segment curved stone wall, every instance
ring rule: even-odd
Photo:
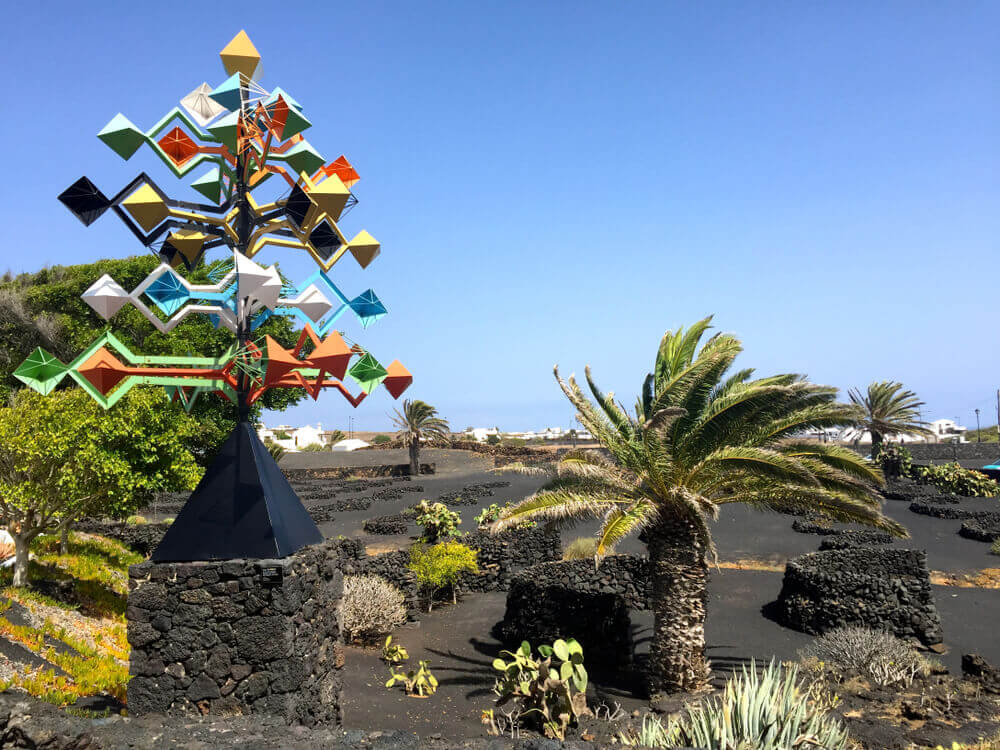
[[[776,608],[779,621],[786,626],[811,634],[821,634],[843,626],[861,626],[884,629],[900,637],[916,639],[925,645],[940,643],[943,636],[938,612],[933,599],[926,562],[926,553],[921,550],[868,547],[823,551],[803,555],[788,562]]]

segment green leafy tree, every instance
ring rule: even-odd
[[[730,370],[743,345],[733,335],[717,334],[699,346],[712,318],[706,318],[690,328],[666,333],[659,344],[653,372],[644,379],[633,417],[593,382],[588,366],[586,376],[594,401],[586,396],[573,377],[564,382],[555,371],[558,383],[579,414],[579,420],[612,457],[588,450],[570,450],[555,466],[555,477],[535,494],[504,512],[491,528],[498,530],[529,520],[571,523],[588,516],[602,519],[595,556],[600,560],[631,532],[644,531],[650,562],[651,606],[654,616],[649,673],[650,693],[686,691],[704,686],[709,672],[704,650],[708,560],[715,554],[710,525],[722,504],[743,503],[760,510],[794,511],[809,510],[840,520],[872,524],[903,536],[906,529],[882,514],[876,486],[883,482],[879,470],[847,448],[799,439],[805,430],[851,423],[855,408],[835,402],[836,389],[807,382],[801,376],[789,374],[753,379],[753,369]]]
[[[15,543],[14,586],[27,584],[28,545],[41,533],[53,532],[88,514],[125,518],[150,499],[154,491],[192,489],[202,473],[184,443],[196,425],[183,410],[152,389],[136,389],[125,396],[114,409],[105,411],[80,389],[66,389],[44,396],[23,388],[13,398],[11,405],[0,409],[0,522],[7,528]]]
[[[191,315],[168,334],[161,333],[134,307],[126,305],[109,321],[103,321],[81,298],[81,294],[104,273],[109,274],[126,289],[133,289],[156,267],[158,260],[151,255],[102,260],[89,264],[51,267],[31,274],[22,274],[0,285],[0,395],[5,401],[10,393],[24,386],[11,374],[37,346],[42,346],[68,363],[108,328],[126,345],[138,353],[149,355],[220,355],[231,345],[234,336],[227,330],[214,328],[207,316]],[[235,409],[230,402],[216,395],[203,394],[191,409],[199,427],[186,436],[186,444],[200,464],[207,465],[213,459],[218,448],[235,425]],[[270,389],[254,404],[252,418],[255,422],[263,409],[280,411],[298,402],[304,395],[299,389]],[[269,334],[286,347],[294,346],[298,338],[290,320],[283,316],[273,316],[257,330],[256,335]],[[224,274],[228,267],[225,260],[199,266],[187,275],[189,281],[197,284],[212,283],[212,277]]]
[[[447,443],[449,439],[449,426],[447,421],[437,416],[437,409],[421,400],[404,400],[402,411],[396,409],[393,422],[399,430],[400,435],[408,444],[411,476],[419,475],[419,453],[421,442],[432,443],[436,442]]]
[[[919,419],[919,408],[925,404],[913,392],[905,389],[900,382],[881,381],[871,383],[864,394],[857,388],[849,391],[850,400],[858,409],[859,415],[855,421],[856,426],[871,433],[872,456],[876,455],[886,438],[904,433],[923,435],[932,434]]]

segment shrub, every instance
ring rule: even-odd
[[[321,452],[330,451],[329,447],[320,443],[312,443],[299,449],[303,452]]]
[[[859,674],[869,679],[877,686],[886,687],[896,685],[909,686],[917,675],[926,671],[925,663],[914,649],[890,633],[866,628],[850,627],[835,630],[818,637],[811,645],[800,652],[801,658],[818,662],[822,669],[832,671],[839,678],[852,674]]]
[[[595,557],[598,543],[597,539],[593,537],[579,537],[568,544],[563,551],[562,560],[592,559]]]
[[[992,555],[1000,555],[1000,538],[996,538],[993,542],[990,550]]]
[[[827,750],[843,750],[849,746],[848,732],[838,719],[815,705],[798,682],[798,668],[794,665],[784,667],[773,662],[759,675],[755,664],[752,660],[749,669],[744,666],[741,673],[729,679],[722,695],[697,704],[664,728],[659,718],[646,716],[641,734],[621,738],[625,744],[643,744],[651,747],[666,748],[679,745],[706,748],[710,750],[730,750],[734,748],[753,748],[757,750],[784,750],[788,748],[823,748]]]
[[[501,440],[499,436],[495,434],[491,434],[486,437],[486,443],[489,445],[496,445],[500,444]]]
[[[882,443],[872,456],[873,460],[882,470],[886,477],[909,477],[912,473],[912,454],[906,446],[886,443]]]
[[[273,436],[275,440],[287,440],[291,439],[291,435],[287,432],[283,430],[279,430],[275,432],[274,431]]]
[[[131,515],[126,518],[125,523],[128,525],[143,525],[148,523],[148,520],[144,516],[140,515]]]
[[[497,520],[503,511],[512,506],[512,503],[508,501],[504,506],[493,503],[481,511],[474,519],[480,527],[484,527]],[[531,520],[525,520],[518,524],[515,528],[520,529],[528,529],[537,527],[537,521]]]
[[[404,595],[399,589],[381,577],[375,576],[344,576],[344,590],[340,613],[340,624],[346,638],[367,642],[388,634],[396,626],[406,621],[406,609]]]
[[[457,584],[462,573],[466,572],[477,573],[478,569],[477,561],[478,551],[453,540],[428,547],[420,543],[413,545],[410,551],[409,569],[414,572],[418,583],[427,595],[430,613],[433,603],[434,594],[445,588],[451,588],[453,603],[457,603]]]
[[[379,445],[391,442],[393,439],[389,436],[384,434],[381,434],[374,436],[371,442],[375,445]]]
[[[449,510],[445,503],[437,502],[430,504],[425,500],[421,500],[415,508],[417,513],[416,523],[423,528],[422,540],[426,542],[436,542],[447,536],[459,536],[458,526],[461,522],[460,513]]]
[[[957,463],[947,463],[935,466],[919,467],[916,471],[916,475],[922,482],[934,485],[943,492],[965,496],[988,497],[994,497],[1000,494],[1000,484],[980,472],[963,468]]]
[[[493,667],[501,673],[494,686],[497,707],[514,702],[517,717],[539,722],[546,736],[563,740],[567,729],[581,715],[590,713],[585,702],[588,676],[583,663],[583,649],[575,639],[564,640],[558,639],[550,646],[541,644],[538,648],[538,657],[533,656],[529,642],[523,641],[517,651],[501,651],[499,656],[511,659],[498,658],[493,661]],[[493,729],[497,730],[492,712],[488,714]]]

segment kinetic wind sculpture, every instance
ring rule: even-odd
[[[59,200],[88,227],[110,208],[143,244],[158,253],[162,263],[130,292],[104,274],[82,297],[102,318],[109,319],[130,303],[159,330],[166,333],[190,315],[202,315],[235,333],[233,345],[222,357],[139,357],[108,331],[68,365],[39,348],[14,373],[22,382],[46,394],[68,375],[107,409],[136,384],[158,384],[188,409],[202,393],[217,393],[237,404],[238,424],[153,555],[159,561],[283,557],[323,537],[249,423],[250,406],[269,388],[302,388],[315,399],[324,388],[336,388],[355,407],[381,383],[397,400],[413,379],[398,360],[384,368],[369,352],[332,329],[335,322],[350,309],[364,329],[387,313],[372,289],[348,299],[326,274],[348,252],[365,269],[380,252],[379,243],[364,230],[348,241],[336,223],[357,202],[350,189],[360,177],[344,156],[328,163],[300,134],[311,125],[297,101],[279,87],[268,92],[258,84],[260,56],[243,30],[219,53],[229,78],[214,88],[202,83],[146,133],[119,113],[97,136],[126,160],[146,143],[179,178],[206,164],[208,168],[191,185],[213,203],[203,204],[172,200],[144,172],[109,199],[85,176],[59,195]],[[274,265],[265,268],[251,259],[268,245],[306,251],[321,268],[295,288],[285,283]],[[191,285],[176,269],[193,269],[213,247],[232,252],[233,269],[213,284]],[[252,333],[273,314],[294,315],[305,324],[296,347],[288,350],[268,335],[255,341]],[[272,203],[258,204],[250,192],[275,175],[287,183],[288,194]],[[356,384],[356,394],[344,383],[348,378]]]

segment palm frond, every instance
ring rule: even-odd
[[[648,501],[640,501],[630,506],[623,508],[617,507],[610,510],[604,518],[600,529],[596,537],[598,541],[595,556],[595,562],[599,560],[612,552],[620,541],[630,534],[635,532],[650,524],[656,518],[656,507]]]

